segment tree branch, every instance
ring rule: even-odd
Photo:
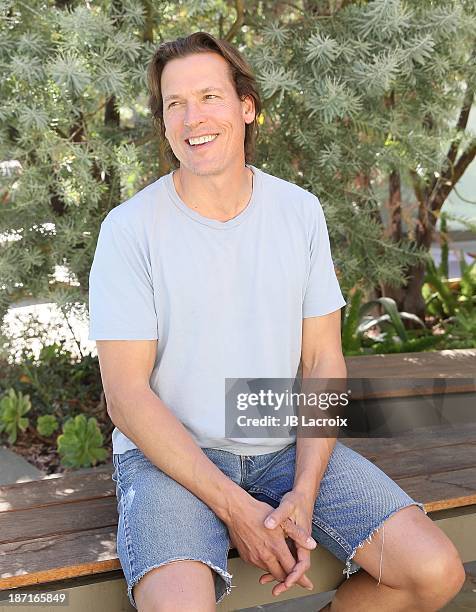
[[[476,139],[474,139],[460,157],[456,164],[452,166],[452,170],[449,177],[441,177],[441,184],[439,188],[430,199],[430,207],[432,211],[439,210],[452,190],[476,156]]]
[[[474,101],[474,91],[469,89],[468,88],[465,95],[459,117],[456,125],[456,129],[459,134],[451,144],[447,156],[450,168],[448,169],[450,172],[456,158],[462,134],[466,128],[470,111]]]
[[[457,135],[451,144],[442,165],[440,176],[437,176],[432,180],[429,191],[432,194],[431,199],[434,201],[438,199],[438,193],[442,185],[449,183],[455,185],[457,181],[454,177],[455,167],[455,161],[464,131],[466,128],[470,111],[474,101],[474,90],[468,89],[465,94],[456,126]]]
[[[235,0],[235,6],[237,14],[237,18],[228,32],[224,38],[227,41],[231,41],[236,35],[239,31],[243,24],[244,20],[244,0]]]

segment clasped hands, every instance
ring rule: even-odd
[[[233,514],[227,525],[231,540],[243,560],[266,571],[259,580],[262,585],[276,580],[278,584],[272,590],[273,595],[278,596],[296,583],[309,590],[314,588],[312,583],[305,573],[310,567],[310,552],[318,545],[311,536],[313,503],[299,492],[292,490],[284,495],[279,506],[275,509],[267,503],[259,501],[249,496],[246,506]]]

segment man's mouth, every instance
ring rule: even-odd
[[[217,138],[218,134],[210,134],[202,137],[190,138],[186,139],[187,144],[192,148],[197,149],[205,148],[211,144]]]

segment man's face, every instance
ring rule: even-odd
[[[245,132],[245,123],[251,123],[254,119],[254,105],[251,96],[241,101],[234,88],[227,61],[217,53],[207,52],[194,54],[169,61],[163,70],[161,80],[165,134],[174,154],[180,162],[180,166],[197,175],[211,175],[220,173],[231,164],[245,164],[244,144]],[[214,140],[203,144],[189,144],[189,136],[217,135]]]

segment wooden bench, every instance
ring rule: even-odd
[[[132,610],[126,597],[125,584],[116,552],[117,511],[116,507],[115,484],[111,479],[112,464],[89,470],[82,470],[62,476],[0,487],[0,612],[12,609],[1,604],[10,594],[35,589],[39,592],[58,590],[69,593],[69,612],[99,609],[112,612]],[[410,495],[423,503],[431,516],[456,544],[464,562],[476,560],[476,420],[453,425],[435,424],[397,438],[347,439],[343,442],[375,463],[397,482]],[[461,350],[433,353],[356,357],[347,359],[349,377],[387,377],[416,378],[445,377],[466,380],[476,375],[476,351]],[[245,564],[231,550],[229,566],[236,587],[220,606],[218,610],[235,610],[277,600],[270,594],[271,586],[260,586],[256,580],[262,571]],[[310,575],[315,585],[315,592],[330,591],[343,581],[342,564],[325,550],[319,547],[314,553]],[[296,587],[278,600],[307,595],[303,589]],[[454,384],[452,392],[455,399],[461,394],[475,392]],[[405,397],[405,389],[400,386],[400,394],[391,398]],[[16,610],[28,610],[17,604]]]

